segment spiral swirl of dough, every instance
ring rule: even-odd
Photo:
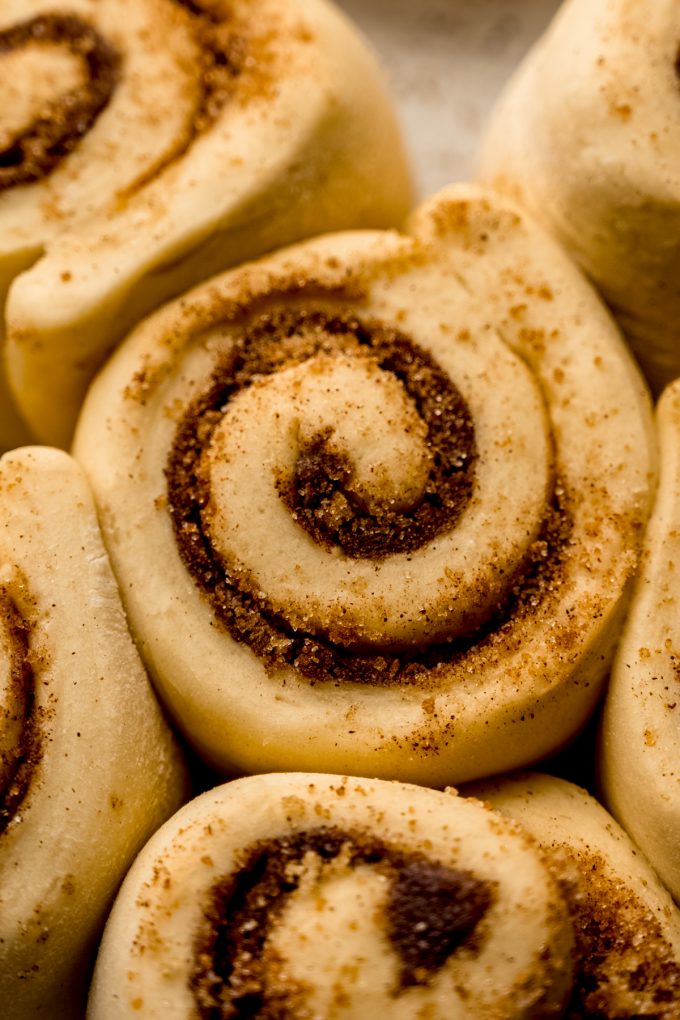
[[[3,396],[0,445],[15,444],[22,435],[9,393],[32,433],[45,442],[67,444],[88,382],[111,348],[140,317],[168,297],[212,273],[281,244],[322,231],[349,226],[389,226],[402,220],[410,204],[408,174],[393,114],[373,58],[349,24],[326,0],[65,0],[7,0],[0,13],[0,70],[4,87],[0,107],[0,297],[5,307],[8,394]]]
[[[515,1018],[558,1015],[570,984],[572,935],[564,903],[532,847],[510,823],[476,803],[445,793],[394,783],[310,774],[275,774],[239,780],[202,795],[175,816],[147,845],[123,885],[106,930],[95,971],[88,1016],[116,1020],[142,1014],[150,1018],[312,1016],[340,1019],[377,1016],[384,1010],[397,1019],[425,1015],[435,1020],[478,1016]]]
[[[117,885],[139,846],[182,802],[188,790],[183,762],[163,719],[129,635],[117,590],[102,543],[89,490],[77,465],[63,453],[35,447],[6,455],[0,463],[0,997],[6,1020],[38,1016],[67,1020],[83,1015],[89,970],[97,941]]]
[[[215,764],[255,771],[304,767],[408,779],[437,785],[525,762],[564,741],[592,710],[611,651],[649,500],[651,427],[645,394],[615,330],[591,291],[560,253],[512,208],[465,187],[437,196],[415,216],[409,235],[368,232],[328,236],[211,282],[153,318],[134,334],[94,386],[79,425],[74,451],[90,475],[133,627],[160,692],[189,738]]]
[[[238,610],[222,609],[226,585],[211,586],[219,563],[240,603],[259,607],[264,628],[269,618],[285,615],[293,648],[284,655],[305,671],[301,658],[310,659],[311,676],[319,677],[313,663],[325,654],[313,635],[325,636],[327,646],[374,649],[377,654],[463,636],[478,627],[507,593],[541,530],[550,486],[551,455],[540,395],[521,362],[495,344],[482,345],[467,358],[468,385],[476,384],[474,421],[466,400],[426,352],[399,332],[311,308],[295,315],[264,314],[241,337],[244,354],[217,369],[211,391],[190,408],[180,426],[168,467],[170,507],[184,560],[215,605],[239,631]],[[367,658],[344,671],[339,661],[332,675],[376,673],[381,668]],[[494,358],[493,397],[484,372],[487,358]],[[195,520],[200,519],[201,546],[196,541]],[[283,662],[282,650],[271,650]]]
[[[482,152],[481,177],[487,184],[517,199],[567,247],[612,307],[653,389],[657,392],[680,374],[680,299],[677,282],[680,266],[680,119],[677,104],[680,81],[680,10],[674,0],[567,0],[560,8],[553,23],[511,79],[491,119]]]

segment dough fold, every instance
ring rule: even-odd
[[[564,1017],[654,1017],[658,1020],[676,1020],[680,1001],[680,913],[645,858],[602,806],[581,787],[546,775],[526,774],[473,785],[462,792],[485,799],[495,810],[520,823],[538,843],[546,863],[564,894],[575,931],[573,988]]]

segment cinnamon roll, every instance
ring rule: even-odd
[[[601,691],[647,512],[652,433],[646,392],[610,318],[571,263],[515,208],[472,187],[442,192],[414,215],[408,233],[352,232],[317,239],[216,279],[153,316],[130,337],[94,384],[79,423],[74,450],[90,478],[134,632],[164,701],[199,752],[221,769],[339,771],[443,785],[524,763],[557,748],[584,722]]]
[[[0,71],[3,92],[0,116],[0,298],[5,311],[9,389],[32,433],[49,443],[67,444],[87,384],[111,348],[144,313],[208,275],[281,244],[327,230],[351,226],[388,226],[400,222],[409,208],[410,186],[398,130],[374,59],[350,24],[324,0],[25,0],[5,0],[0,13]],[[20,422],[11,422],[10,392],[2,396],[3,444],[15,443]]]
[[[680,10],[674,0],[566,0],[550,28],[513,77],[492,116],[481,159],[481,179],[521,201],[566,246],[597,285],[618,318],[645,373],[656,392],[680,374],[680,292],[676,283],[680,269],[680,120],[677,109],[680,80]]]
[[[600,761],[602,785],[612,811],[642,849],[676,899],[680,902],[680,802],[677,794],[680,781],[680,754],[677,737],[680,685],[680,624],[678,620],[679,593],[674,575],[680,564],[680,382],[674,383],[662,396],[658,409],[661,461],[659,489],[646,537],[643,563],[629,614],[615,660],[605,705]]]
[[[556,778],[535,774],[477,784],[466,792],[485,798],[493,808],[519,822],[538,842],[544,854],[544,860],[563,891],[574,926],[574,984],[564,1016],[570,1020],[595,1017],[605,1020],[648,1017],[657,1020],[677,1020],[680,1008],[680,913],[644,858],[604,809],[581,788]]]
[[[119,596],[101,540],[90,493],[79,467],[64,453],[36,447],[6,455],[0,462],[0,1009],[4,1020],[26,1020],[30,1017],[71,1020],[84,1015],[87,984],[98,937],[119,882],[140,845],[187,797],[183,760],[162,717],[129,634]]]
[[[563,902],[534,848],[517,828],[478,803],[449,794],[395,783],[309,774],[274,774],[238,780],[202,795],[177,814],[148,842],[126,879],[109,920],[99,954],[88,1009],[89,1020],[114,1020],[141,1015],[150,1018],[322,1017],[326,1020],[378,1017],[384,1011],[397,1020],[423,1016],[436,1020],[454,1017],[545,1017],[558,1015],[571,980],[571,928]]]

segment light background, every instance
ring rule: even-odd
[[[418,193],[422,197],[455,180],[469,179],[473,174],[479,138],[486,117],[505,80],[538,35],[546,28],[561,0],[338,0],[338,4],[371,41],[386,71],[410,151]]]

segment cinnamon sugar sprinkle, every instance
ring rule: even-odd
[[[560,886],[570,913],[575,935],[573,991],[564,1015],[569,1020],[677,1020],[680,1016],[680,970],[673,947],[665,937],[655,914],[623,881],[613,877],[611,868],[597,851],[575,852],[567,845],[556,845],[546,850],[546,860]]]
[[[383,915],[377,919],[399,961],[398,982],[392,993],[397,998],[406,988],[425,985],[458,950],[474,956],[482,946],[478,927],[494,901],[494,886],[464,870],[455,870],[430,861],[423,853],[399,850],[364,832],[345,832],[333,826],[299,832],[284,838],[259,841],[243,851],[232,874],[213,885],[203,927],[194,944],[194,967],[190,982],[200,1020],[244,1020],[255,1017],[264,1020],[309,1016],[304,1003],[305,991],[289,980],[284,988],[268,989],[267,962],[267,940],[285,908],[288,897],[295,893],[304,871],[315,871],[318,883],[323,883],[324,872],[340,867],[344,872],[362,864],[377,869],[389,882]]]
[[[31,123],[0,154],[0,190],[37,181],[49,175],[89,131],[112,98],[121,75],[122,58],[113,45],[83,19],[73,14],[47,13],[0,31],[0,55],[33,45],[66,47],[81,63],[84,71],[84,82],[55,97]],[[171,0],[186,16],[188,30],[195,39],[199,55],[194,71],[198,85],[198,97],[189,128],[178,137],[172,151],[145,168],[140,175],[118,195],[122,201],[148,184],[169,165],[182,157],[198,137],[209,129],[235,94],[239,83],[239,94],[246,102],[258,95],[265,99],[271,87],[273,58],[276,36],[272,30],[237,19],[230,4],[224,0]]]
[[[573,526],[558,485],[551,505],[547,507],[543,527],[505,601],[474,635],[398,653],[344,649],[324,635],[294,630],[281,614],[275,613],[264,597],[241,589],[222,564],[203,525],[202,512],[209,500],[209,480],[201,476],[200,457],[229,400],[253,379],[302,362],[318,352],[343,351],[374,359],[383,367],[396,373],[426,423],[435,466],[422,501],[404,515],[390,513],[375,519],[353,503],[352,496],[342,487],[346,466],[328,455],[322,434],[301,455],[293,481],[279,486],[279,494],[316,542],[341,548],[347,556],[379,559],[396,551],[411,552],[453,526],[473,493],[476,452],[473,423],[463,399],[431,357],[401,333],[380,324],[315,308],[263,313],[246,327],[227,358],[215,371],[210,388],[195,401],[178,427],[166,468],[169,507],[181,557],[216,616],[235,640],[247,644],[271,672],[290,666],[310,682],[397,684],[427,684],[433,668],[454,662],[512,625],[514,619],[537,612],[545,595],[556,586]]]
[[[215,120],[231,95],[233,84],[245,60],[247,48],[245,40],[235,31],[226,12],[224,3],[211,7],[209,0],[172,0],[191,16],[193,28],[201,50],[201,65],[199,69],[199,79],[201,86],[201,99],[194,118],[193,131],[196,136],[206,130]]]
[[[92,27],[76,15],[48,13],[20,23],[0,32],[0,69],[3,55],[30,45],[56,45],[65,47],[83,64],[86,81],[52,100],[38,117],[6,147],[0,151],[0,191],[40,180],[53,171],[87,133],[112,97],[119,77],[120,59],[113,47]]]
[[[189,27],[195,38],[200,55],[195,72],[199,89],[198,100],[188,130],[178,137],[170,153],[165,155],[150,166],[120,193],[119,198],[126,199],[148,184],[170,165],[183,157],[197,138],[211,127],[234,94],[235,85],[248,61],[250,45],[243,31],[237,27],[232,18],[227,3],[206,0],[171,0],[174,4],[185,12],[189,19]]]

